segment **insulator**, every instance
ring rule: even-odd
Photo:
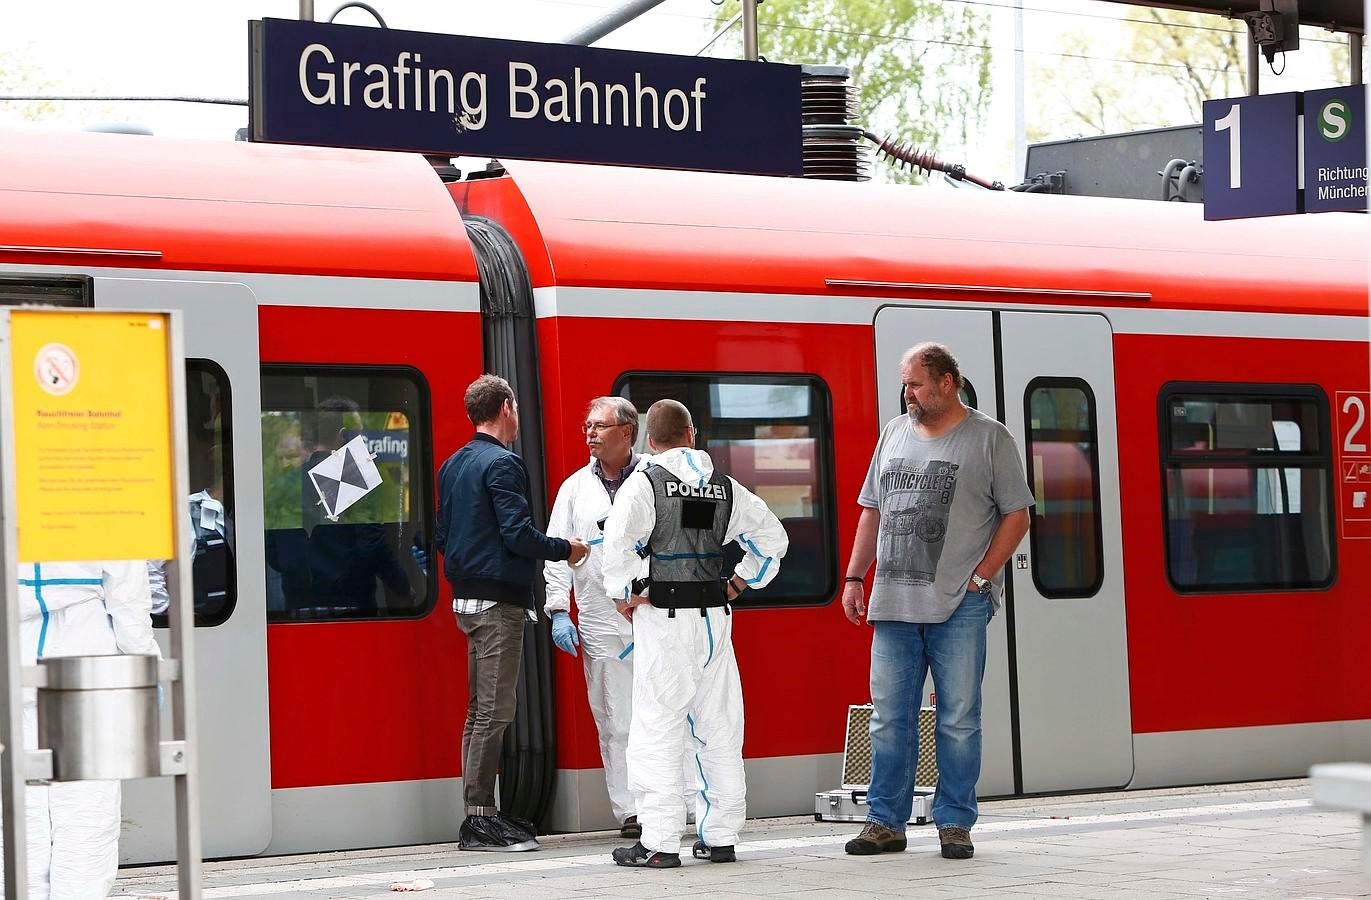
[[[913,145],[895,141],[891,136],[881,139],[867,131],[866,136],[878,145],[877,153],[895,163],[897,168],[905,167],[928,174],[936,170],[942,170],[943,166],[932,152],[921,151]]]

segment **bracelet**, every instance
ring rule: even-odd
[[[854,576],[845,576],[844,581],[846,583],[852,582],[859,583],[864,583],[864,577]]]

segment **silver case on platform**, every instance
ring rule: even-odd
[[[840,789],[815,793],[815,821],[857,822],[867,820],[866,792],[870,782],[871,762],[870,720],[873,708],[869,705],[849,706]],[[920,710],[918,727],[920,748],[915,790],[909,824],[922,825],[930,821],[933,795],[937,781],[936,753],[934,739],[936,712],[932,706]]]
[[[815,806],[815,820],[829,822],[866,822],[868,811],[865,791],[839,789],[816,793]],[[908,821],[909,825],[925,825],[931,820],[933,789],[916,788],[913,798],[912,812]]]

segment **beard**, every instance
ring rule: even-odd
[[[927,409],[916,403],[911,403],[907,405],[907,415],[912,422],[920,425],[926,417],[928,413]]]

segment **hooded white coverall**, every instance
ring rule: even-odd
[[[602,761],[611,808],[618,823],[637,814],[636,803],[628,785],[626,755],[632,711],[634,653],[633,627],[604,592],[602,538],[599,523],[607,517],[612,506],[607,490],[595,471],[593,457],[589,464],[569,476],[558,491],[546,533],[554,538],[582,538],[591,546],[586,562],[574,569],[564,561],[547,561],[544,570],[547,617],[569,610],[573,588],[576,600],[580,648],[591,711],[596,724]],[[683,792],[687,797],[696,791],[694,752],[685,754]],[[640,577],[646,576],[646,567],[640,562]],[[650,457],[642,457],[640,469]]]
[[[160,656],[150,619],[151,599],[146,561],[129,561],[19,564],[20,651],[23,665],[33,665],[37,659],[68,656],[129,654]],[[88,900],[106,897],[117,876],[121,785],[120,781],[55,782],[26,789],[29,900]],[[23,709],[26,747],[37,748],[36,690],[25,690]]]
[[[643,828],[641,843],[650,852],[679,853],[686,811],[681,801],[680,756],[688,733],[701,789],[695,802],[698,838],[710,847],[735,845],[745,817],[745,782],[742,752],[744,721],[741,686],[731,640],[734,617],[721,608],[675,610],[641,606],[634,610],[635,668],[632,721],[627,753],[629,787],[639,799],[638,816]],[[640,569],[639,547],[645,546],[657,523],[652,481],[636,472],[621,488],[604,530],[603,567],[606,595],[624,598]],[[759,497],[729,478],[734,495],[724,542],[736,541],[746,551],[734,574],[754,588],[763,587],[775,577],[789,540],[779,520]],[[713,463],[704,451],[677,447],[650,459],[684,482],[702,486],[713,474]]]

